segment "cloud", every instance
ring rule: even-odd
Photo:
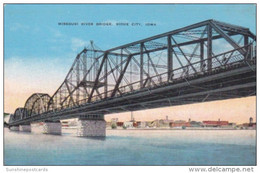
[[[71,48],[74,52],[77,51],[81,50],[89,44],[89,41],[87,41],[77,38],[72,38],[71,41]]]
[[[19,31],[24,30],[28,30],[31,28],[27,25],[26,25],[19,23],[13,23],[10,27],[10,29],[9,27],[10,31]]]
[[[49,27],[48,28],[54,38],[60,38],[65,36],[58,30],[50,27]]]

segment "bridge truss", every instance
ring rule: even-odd
[[[26,102],[24,108],[18,108],[13,116],[12,121],[29,119],[32,120],[40,115],[45,114],[51,117],[60,117],[62,113],[77,116],[81,113],[99,113],[104,114],[117,112],[138,110],[157,107],[186,104],[190,103],[241,97],[255,95],[255,86],[256,36],[252,34],[248,28],[241,27],[213,20],[208,20],[199,23],[141,40],[104,51],[100,49],[91,42],[90,46],[82,50],[76,57],[64,81],[52,96],[38,93],[32,95]]]

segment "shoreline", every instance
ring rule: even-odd
[[[217,130],[215,131],[222,130],[257,130],[255,129],[239,129],[223,128],[193,128],[195,129],[191,128],[187,129],[175,128],[131,128],[127,129],[119,128],[116,129],[106,128],[106,130],[112,130],[110,131],[115,130],[113,131],[120,130],[126,130],[124,131],[131,130],[129,131],[134,130],[132,131],[137,130],[171,130],[169,131],[174,130],[185,130],[183,131],[188,130]],[[75,130],[78,128],[76,127],[62,127],[62,129],[71,130]],[[5,127],[3,128],[7,128],[9,127]]]
[[[163,129],[165,128],[160,129],[156,128],[158,129],[143,129],[139,128],[141,129],[138,128],[136,129],[105,129],[108,130],[257,130],[255,129]]]

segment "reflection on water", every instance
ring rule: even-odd
[[[63,136],[55,135],[43,135],[38,128],[33,127],[33,133],[16,132],[12,132],[7,129],[4,130],[4,157],[5,165],[256,165],[256,131],[254,130],[107,130],[107,136],[104,138],[95,138],[75,137],[76,132],[75,129],[63,129]]]

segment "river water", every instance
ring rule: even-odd
[[[185,166],[199,165],[256,165],[256,130],[107,130],[107,136],[104,138],[91,138],[75,137],[75,129],[63,129],[63,136],[55,135],[45,135],[34,129],[32,133],[10,131],[6,127],[4,130],[4,164],[7,165],[187,165]]]

